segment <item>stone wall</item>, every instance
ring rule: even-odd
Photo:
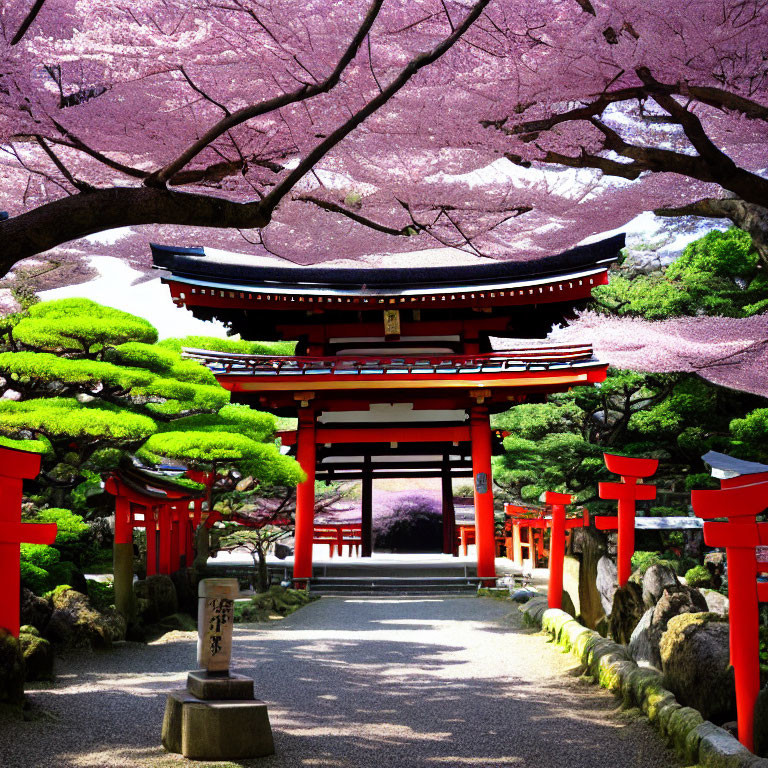
[[[597,632],[582,625],[566,612],[547,608],[546,598],[537,597],[520,607],[525,622],[531,626],[542,628],[564,652],[569,652],[581,662],[585,674],[594,682],[612,691],[622,699],[623,706],[640,708],[669,744],[687,763],[705,768],[768,768],[768,759],[758,757],[746,749],[729,733],[703,718],[697,710],[680,705],[672,692],[663,687],[662,673],[655,669],[639,667],[630,657],[626,647],[600,636]]]

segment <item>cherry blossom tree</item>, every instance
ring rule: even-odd
[[[481,123],[498,136],[505,157],[519,166],[544,165],[597,170],[604,176],[622,180],[620,199],[642,197],[646,208],[667,216],[688,214],[728,218],[751,233],[764,260],[768,261],[768,184],[765,147],[768,136],[768,66],[761,52],[768,34],[768,8],[760,1],[654,0],[576,0],[572,2],[524,4],[521,10],[506,17],[508,25],[499,32],[498,56],[520,63]]]
[[[104,0],[8,0],[0,13],[0,207],[10,214],[0,225],[0,273],[21,259],[89,234],[120,226],[178,225],[240,231],[251,252],[305,260],[450,246],[495,259],[562,250],[587,235],[618,227],[640,211],[727,217],[750,231],[764,260],[768,251],[768,181],[764,176],[768,106],[764,55],[768,10],[759,0],[516,0],[260,0],[135,0],[128,5]]]
[[[323,0],[278,0],[267,4],[244,0],[139,0],[125,5],[104,0],[19,0],[3,5],[0,50],[0,129],[10,218],[0,224],[3,272],[20,259],[81,236],[119,226],[161,223],[249,229],[263,231],[282,204],[335,148],[424,69],[445,55],[479,16],[490,0],[449,5],[440,1],[327,3]],[[390,228],[364,220],[351,201],[342,214],[388,232]],[[338,215],[341,207],[320,199],[316,205]],[[409,227],[399,227],[394,234],[411,234]]]

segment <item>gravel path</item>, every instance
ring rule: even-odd
[[[237,626],[233,669],[254,676],[258,694],[269,704],[278,755],[241,764],[263,768],[445,768],[513,766],[532,768],[678,768],[680,764],[647,723],[617,713],[614,697],[567,674],[574,661],[547,644],[544,637],[521,628],[519,615],[509,603],[473,598],[392,599],[324,598],[276,624]],[[184,686],[186,672],[194,662],[194,635],[177,632],[150,647],[128,644],[109,654],[83,654],[60,660],[56,686],[39,685],[30,698],[52,716],[29,722],[0,720],[0,765],[4,768],[174,768],[178,766],[235,766],[222,763],[191,763],[158,747],[166,691]]]

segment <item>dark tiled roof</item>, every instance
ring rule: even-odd
[[[614,262],[624,244],[624,235],[620,234],[593,244],[578,246],[556,255],[522,260],[498,261],[488,264],[434,267],[423,268],[418,266],[418,254],[414,255],[414,266],[410,268],[365,268],[267,266],[253,263],[253,257],[241,254],[206,253],[203,247],[186,248],[151,244],[154,266],[172,272],[175,276],[215,282],[230,280],[257,285],[269,284],[273,286],[310,285],[341,288],[386,287],[470,286],[482,283],[515,279],[533,278],[559,274]]]

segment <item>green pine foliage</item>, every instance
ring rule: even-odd
[[[132,341],[138,341],[151,344],[157,341],[157,331],[148,321],[119,310],[99,304],[88,299],[72,298],[39,303],[29,308],[27,315],[13,329],[13,337],[18,342],[32,348],[59,351],[81,352],[89,355],[97,353],[107,345],[111,346]]]
[[[198,349],[238,354],[271,355],[290,355],[294,353],[296,342],[286,341],[264,342],[191,335],[180,338],[170,338],[162,341],[157,345],[162,348],[171,349],[180,353],[183,348]]]
[[[620,272],[611,276],[610,285],[597,287],[593,292],[596,307],[611,314],[638,316],[653,320],[685,315],[714,315],[736,317],[750,316],[768,309],[768,279],[759,266],[759,258],[749,234],[733,226],[725,232],[713,231],[687,246],[680,257],[659,274],[629,276]]]
[[[768,408],[758,408],[742,418],[734,419],[730,424],[730,431],[740,456],[761,462],[768,462]]]
[[[77,565],[81,565],[83,561],[93,554],[94,545],[90,533],[90,527],[83,517],[68,509],[58,508],[37,509],[33,514],[25,515],[25,521],[37,523],[57,523],[57,533],[53,548],[59,552],[61,561],[70,561]]]
[[[534,503],[545,490],[573,493],[579,502],[588,503],[591,511],[615,510],[615,503],[605,503],[596,498],[598,481],[616,479],[605,469],[602,452],[659,458],[661,479],[664,485],[676,484],[680,491],[712,486],[711,479],[702,473],[701,456],[711,449],[757,460],[768,459],[768,408],[751,411],[762,398],[720,388],[690,374],[647,374],[609,369],[606,381],[595,387],[579,387],[567,393],[553,395],[545,404],[523,404],[493,418],[494,427],[511,432],[504,440],[505,453],[494,458],[494,480],[503,499]],[[677,508],[667,510],[661,506],[646,511],[650,514],[686,515],[687,509]],[[745,417],[734,420],[735,413]]]
[[[64,487],[69,506],[86,511],[100,492],[100,474],[116,467],[125,452],[138,452],[144,459],[156,461],[174,460],[196,468],[223,470],[236,467],[261,480],[292,485],[304,478],[296,462],[280,453],[274,442],[275,418],[243,406],[229,405],[230,396],[205,365],[180,357],[181,346],[211,346],[205,336],[157,343],[157,332],[148,321],[84,298],[38,303],[25,312],[4,320],[0,333],[0,395],[9,392],[13,397],[0,399],[0,444],[24,448],[35,446],[43,455],[43,479],[59,498]],[[224,345],[274,353],[276,349],[260,349],[258,343],[226,340]]]

